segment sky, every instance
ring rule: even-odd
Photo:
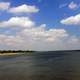
[[[50,50],[48,51],[57,50],[73,50],[80,49],[80,0],[0,0],[0,50],[30,50],[43,51]]]

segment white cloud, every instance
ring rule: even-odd
[[[68,6],[70,10],[71,8],[73,10],[78,8],[79,6],[80,8],[80,5],[72,1]]]
[[[12,4],[9,2],[0,2],[0,10],[3,11],[5,10],[10,13],[17,14],[25,14],[23,13],[27,14],[31,13],[35,13],[39,12],[39,10],[35,5],[31,5],[23,4],[19,6],[13,7],[9,6]]]
[[[60,50],[64,49],[62,50],[67,49],[74,49],[78,48],[76,49],[80,48],[80,39],[76,37],[73,37],[70,35],[69,34],[65,29],[54,29],[52,28],[47,30],[46,27],[48,25],[44,24],[39,25],[41,26],[36,26],[36,24],[31,20],[27,17],[28,18],[20,17],[13,17],[7,21],[0,22],[0,27],[3,26],[4,28],[7,27],[13,28],[13,26],[18,28],[22,30],[18,31],[17,30],[15,35],[10,34],[12,35],[8,35],[5,33],[0,34],[0,49],[18,49],[25,50],[23,49],[28,50],[28,49],[31,50],[29,49],[36,50],[55,50],[60,49]],[[9,33],[15,33],[13,32],[9,31],[11,32]],[[4,25],[5,23],[5,27]],[[28,23],[29,22],[31,23]]]
[[[0,10],[8,10],[10,6],[10,3],[8,2],[0,2]]]
[[[55,29],[47,30],[41,27],[37,28],[33,27],[35,28],[29,29],[31,28],[25,29],[24,28],[21,32],[17,32],[16,36],[10,36],[5,34],[1,35],[0,36],[0,44],[4,45],[10,47],[8,48],[12,47],[13,50],[13,48],[18,49],[26,49],[41,50],[47,50],[51,49],[54,50],[55,45],[54,47],[50,47],[51,46],[55,44],[58,45],[57,42],[58,42],[68,36],[67,32],[63,29]],[[48,49],[47,47],[49,43],[49,47]]]
[[[16,49],[18,47],[22,44],[23,44],[23,40],[18,36],[11,36],[4,34],[0,34],[0,45],[10,46],[9,47],[9,48],[12,47]]]
[[[61,23],[67,25],[80,25],[80,14],[77,14],[79,15],[69,17],[65,19],[61,20]]]
[[[15,7],[10,8],[9,11],[11,13],[17,14],[20,13],[35,13],[39,11],[39,10],[36,6],[32,5],[28,5],[25,4]]]
[[[31,27],[35,25],[36,24],[27,17],[13,17],[9,19],[10,20],[0,22],[0,27],[3,27],[1,28],[6,27]]]
[[[30,32],[33,30],[26,30],[24,31],[23,29],[22,32],[18,33],[16,36],[11,36],[3,34],[5,35],[2,35],[0,33],[0,45],[4,45],[8,47],[8,49],[14,49],[29,50],[27,49],[32,50],[30,49],[35,50],[61,50],[68,49],[66,50],[71,49],[79,49],[80,47],[80,39],[79,39],[75,37],[70,36],[67,32],[66,30],[62,29],[53,29],[51,34],[49,29],[46,34],[46,30],[43,32],[42,33],[36,30],[34,32]],[[24,32],[24,34],[22,33],[23,32]],[[56,35],[57,34],[59,35]],[[3,48],[4,50],[4,47]]]
[[[75,10],[79,8],[80,6],[80,4],[76,3],[72,1],[73,2],[68,3],[70,4],[66,3],[59,5],[59,8],[63,8],[66,7],[71,10]]]
[[[27,37],[29,39],[29,38],[32,38],[31,40],[35,41],[34,40],[36,41],[39,40],[39,41],[48,41],[49,42],[48,40],[52,39],[53,41],[52,42],[56,41],[57,39],[62,38],[68,36],[68,35],[64,29],[50,29],[50,30],[46,30],[45,28],[41,28],[40,26],[39,28],[35,28],[35,27],[31,29],[25,29],[23,30],[19,34],[26,38]],[[51,42],[51,41],[50,42]]]

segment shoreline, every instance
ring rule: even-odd
[[[9,56],[16,55],[20,55],[21,53],[0,53],[0,56]],[[22,53],[22,54],[23,54],[24,53]]]

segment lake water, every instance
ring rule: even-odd
[[[31,55],[13,56],[0,56],[0,80],[80,80],[80,51],[67,51],[69,52],[63,51],[64,52],[60,51],[62,52],[36,52]]]

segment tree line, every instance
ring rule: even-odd
[[[24,53],[31,52],[29,53],[34,52],[36,51],[24,50],[0,50],[0,53]]]

